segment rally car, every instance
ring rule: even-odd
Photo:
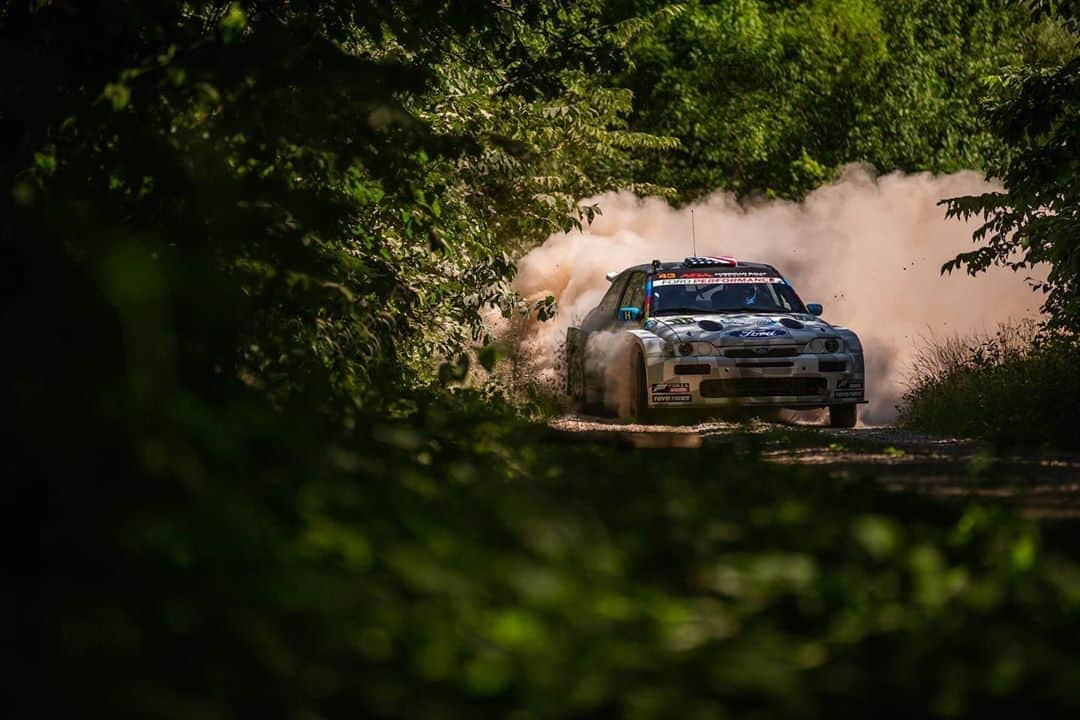
[[[671,408],[720,409],[734,407],[766,410],[828,408],[831,427],[852,427],[856,423],[858,405],[866,402],[863,350],[855,332],[823,321],[821,304],[804,304],[791,285],[773,266],[725,257],[687,257],[683,262],[652,262],[607,275],[611,285],[602,300],[577,327],[569,327],[566,340],[566,390],[581,406],[618,406],[620,400],[606,395],[625,392],[624,405],[632,418],[656,418]],[[611,376],[624,374],[629,382],[610,382]]]

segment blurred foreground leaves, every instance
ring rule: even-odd
[[[29,699],[33,713],[83,711],[104,715],[465,717],[474,715],[671,717],[868,715],[939,716],[1011,711],[1058,715],[1080,708],[1075,676],[1080,610],[1080,566],[1042,547],[1037,527],[994,508],[953,509],[886,492],[871,481],[766,465],[709,445],[698,451],[641,451],[568,442],[464,390],[451,403],[428,398],[404,421],[371,418],[362,444],[321,443],[318,431],[247,402],[232,403],[227,416],[177,400],[168,430],[130,429],[131,453],[52,458],[48,481],[28,488],[44,513],[30,576],[22,580],[34,600],[20,609],[19,632],[33,641],[51,692]]]

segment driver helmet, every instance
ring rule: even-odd
[[[732,284],[728,283],[714,293],[711,299],[712,308],[717,309],[729,307],[743,307],[756,304],[756,287],[752,284]]]
[[[738,286],[738,295],[740,303],[745,306],[753,305],[756,303],[757,295],[756,285],[751,284],[747,284]]]

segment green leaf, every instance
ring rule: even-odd
[[[103,90],[102,96],[110,102],[114,111],[119,111],[125,108],[129,103],[131,95],[130,90],[127,86],[121,83],[108,83]]]

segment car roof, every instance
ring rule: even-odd
[[[706,266],[718,269],[744,269],[761,270],[780,274],[773,266],[763,263],[747,262],[739,260],[737,265],[724,265]],[[686,269],[701,270],[701,266],[688,265],[683,261],[664,261],[659,264],[657,270],[682,270]],[[622,275],[627,272],[636,271],[651,272],[654,268],[653,263],[647,263],[633,266],[626,268],[618,274]]]

